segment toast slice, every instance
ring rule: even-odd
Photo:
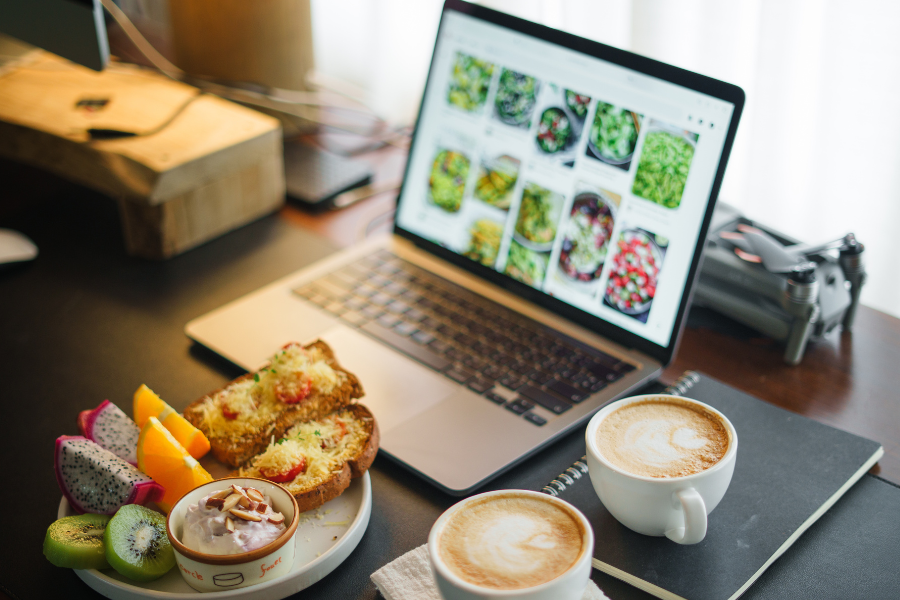
[[[213,455],[222,462],[237,467],[264,450],[273,438],[280,439],[289,428],[297,423],[318,418],[346,406],[364,394],[357,376],[339,367],[332,350],[324,341],[318,340],[306,346],[296,343],[290,343],[272,357],[267,366],[256,372],[241,377],[189,405],[183,413],[186,420],[202,431],[209,440]]]
[[[364,405],[354,404],[338,410],[322,418],[297,424],[288,430],[283,438],[273,440],[265,450],[232,475],[243,477],[259,477],[279,483],[296,497],[301,512],[313,509],[338,496],[349,486],[351,479],[362,476],[371,465],[377,453],[380,438],[376,420]]]

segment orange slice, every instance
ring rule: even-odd
[[[142,429],[138,440],[137,455],[139,469],[165,488],[164,496],[156,504],[167,513],[178,499],[184,494],[205,483],[212,481],[213,477],[194,459],[156,417],[151,416]]]
[[[198,459],[205,455],[210,449],[210,443],[204,434],[190,423],[144,384],[134,393],[133,410],[134,419],[138,426],[143,428],[151,416],[157,417],[164,427],[170,431],[178,442],[185,448],[192,457]]]

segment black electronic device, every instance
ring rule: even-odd
[[[314,210],[323,210],[335,207],[335,199],[344,192],[371,183],[373,174],[368,164],[362,160],[343,157],[297,141],[285,140],[284,147],[286,190],[288,198]]]
[[[0,31],[30,44],[38,46],[63,57],[98,71],[103,69],[109,60],[109,47],[103,13],[100,0],[0,0]]]
[[[839,239],[824,244],[808,245],[744,217],[733,207],[720,203],[715,210],[706,244],[704,262],[694,296],[694,304],[708,307],[786,344],[784,359],[789,364],[799,364],[809,340],[819,339],[840,324],[848,331],[852,326],[866,274],[863,260],[864,246],[850,233]]]

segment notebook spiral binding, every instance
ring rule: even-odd
[[[579,460],[575,461],[572,465],[559,475],[547,485],[542,488],[542,492],[551,496],[557,496],[576,481],[588,473],[588,467],[586,463],[586,456],[582,456]],[[672,395],[682,396],[696,384],[700,379],[699,374],[693,371],[685,371],[679,378],[664,390],[664,393]]]

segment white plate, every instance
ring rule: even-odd
[[[372,499],[370,475],[367,471],[363,477],[354,480],[343,494],[317,509],[303,513],[297,530],[295,561],[291,572],[277,579],[258,585],[229,591],[204,593],[201,597],[213,599],[224,598],[234,599],[251,597],[255,600],[279,600],[296,593],[321,580],[345,560],[358,544],[368,525],[371,513]],[[123,577],[113,570],[75,570],[76,574],[92,589],[113,600],[131,600],[153,598],[172,600],[187,598],[195,599],[202,595],[188,586],[176,568],[172,568],[163,578],[147,583],[137,583]],[[58,519],[75,513],[64,497],[59,504]]]

